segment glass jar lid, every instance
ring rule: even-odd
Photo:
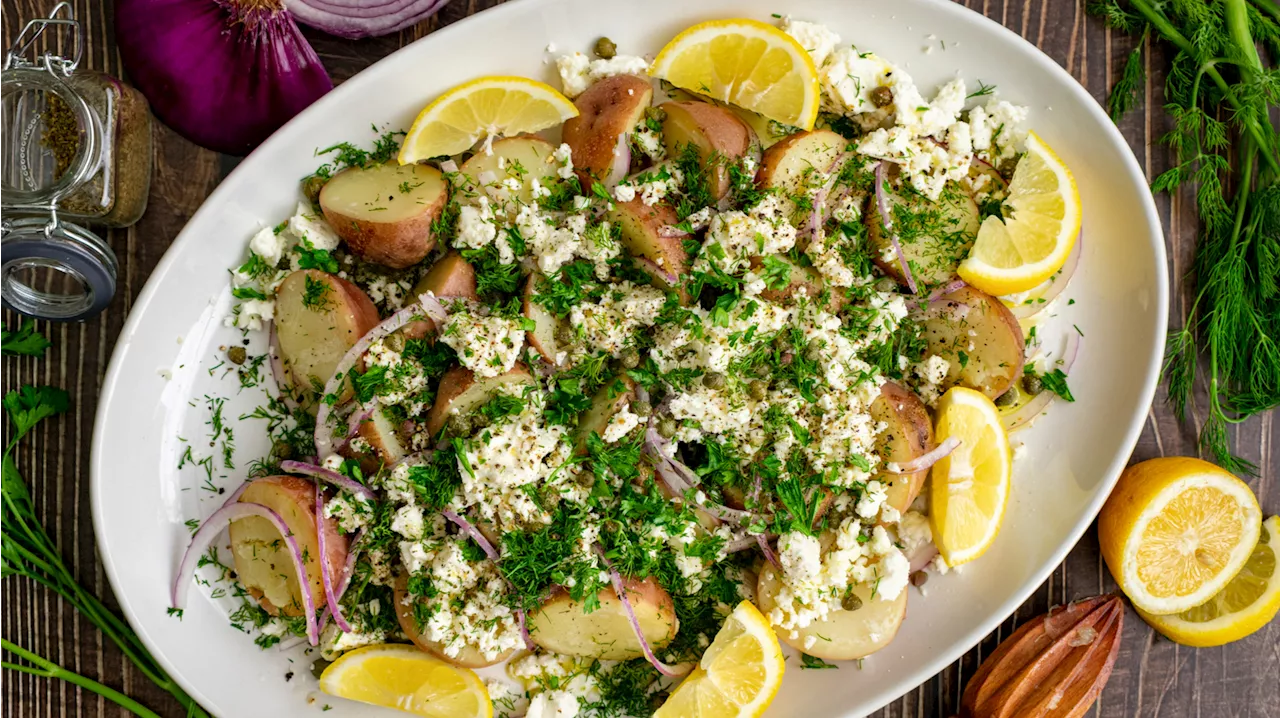
[[[117,262],[111,249],[92,232],[80,226],[57,222],[56,214],[52,219],[40,217],[6,218],[0,224],[0,294],[5,307],[29,316],[60,321],[84,320],[101,312],[111,301],[116,289]]]

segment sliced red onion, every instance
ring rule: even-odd
[[[813,202],[813,208],[808,220],[808,230],[811,236],[810,241],[816,243],[821,241],[821,232],[823,221],[823,212],[827,195],[827,189],[824,185],[815,194]]]
[[[623,605],[626,614],[643,652],[645,657],[658,672],[669,677],[679,677],[683,674],[668,666],[657,658],[645,637],[636,614],[630,600],[627,596],[621,576],[606,556],[603,548],[597,543],[594,547],[597,554],[605,566],[616,594]]]
[[[875,175],[876,188],[875,192],[876,204],[884,229],[894,249],[908,286],[913,295],[918,293],[918,288],[913,276],[904,251],[893,229],[884,188],[886,171],[884,160],[877,164]]]
[[[643,257],[636,257],[633,261],[644,272],[657,277],[670,286],[674,287],[678,282],[678,277],[674,274],[664,269],[651,260]]]
[[[928,298],[928,303],[932,303],[940,300],[941,298],[966,286],[966,281],[959,279],[955,279],[950,282],[938,288],[931,292]]]
[[[247,489],[253,482],[251,481],[245,481],[228,496],[221,508],[224,508],[238,501],[239,499]]]
[[[724,544],[723,551],[727,554],[737,553],[757,545],[756,537],[750,535],[733,538],[729,540]]]
[[[389,466],[387,471],[392,472],[401,465],[409,463],[414,465],[429,460],[433,454],[435,450],[425,450],[406,455]]]
[[[439,300],[440,298],[430,294],[423,294],[419,296],[419,301],[426,315],[436,324],[437,330],[441,330],[448,318],[448,311]]]
[[[348,39],[356,39],[386,35],[409,27],[435,14],[446,4],[448,0],[289,0],[288,6],[300,21],[323,32]]]
[[[345,439],[348,441],[357,435],[362,424],[370,419],[376,406],[376,399],[368,403],[359,406],[348,415],[347,428]]]
[[[756,539],[763,553],[768,561],[776,568],[781,569],[780,560],[770,545],[767,538],[764,534],[756,534]]]
[[[913,474],[931,468],[937,461],[951,453],[962,444],[958,437],[949,437],[927,452],[912,460],[900,464],[890,461],[886,466],[887,473],[896,474]]]
[[[535,651],[537,646],[532,639],[528,630],[527,623],[527,615],[525,609],[517,609],[515,613],[521,636],[524,642],[526,649],[530,651]]]
[[[349,633],[353,631],[347,622],[342,614],[334,589],[332,573],[327,552],[326,528],[324,524],[324,490],[318,481],[315,486],[315,516],[317,528],[317,544],[322,584],[326,600],[327,615],[332,615],[335,624],[343,631]]]
[[[1024,319],[1037,315],[1051,304],[1053,300],[1064,291],[1077,270],[1081,256],[1083,237],[1079,236],[1073,249],[1062,268],[1050,281],[1050,286],[1038,297],[1032,298],[1032,304],[1022,303],[1010,308],[1011,313],[1017,318]]]
[[[439,167],[443,172],[450,173],[455,173],[459,172],[459,167],[455,160],[450,159],[439,162]]]
[[[1006,431],[1012,431],[1029,425],[1042,414],[1051,402],[1056,398],[1056,394],[1047,390],[1043,390],[1032,398],[1029,402],[1013,412],[1001,418]],[[1068,334],[1062,357],[1059,362],[1057,367],[1065,373],[1069,372],[1077,357],[1082,338],[1074,331]]]
[[[971,161],[971,164],[981,169],[989,172],[988,176],[993,180],[998,182],[1001,190],[1007,190],[1008,184],[991,163],[981,159],[974,155]]]
[[[611,190],[628,175],[632,157],[630,143],[630,136],[627,132],[619,135],[614,149],[612,163],[603,181],[606,188]]]
[[[347,554],[335,592],[334,606],[343,598],[354,574],[354,569],[365,530],[361,528],[354,533],[350,541]],[[326,625],[330,615],[330,608],[327,604],[319,616],[319,628],[321,632]]]
[[[282,400],[291,411],[296,410],[299,406],[293,395],[292,386],[284,366],[278,338],[276,323],[273,320],[270,324],[268,353],[271,372],[278,392]]]
[[[457,525],[465,533],[480,546],[486,555],[490,560],[497,561],[499,557],[499,553],[496,549],[488,540],[479,529],[462,516],[450,510],[444,510],[441,515]]]
[[[256,503],[236,502],[213,513],[200,527],[194,535],[180,563],[171,591],[171,607],[180,610],[185,607],[187,594],[199,559],[222,531],[232,522],[250,517],[259,517],[269,521],[284,539],[298,575],[306,623],[307,637],[311,645],[318,645],[319,640],[317,618],[303,557],[293,533],[280,515],[268,507]]]
[[[375,502],[377,498],[375,493],[370,489],[362,484],[338,472],[330,470],[318,465],[292,460],[284,460],[280,465],[282,470],[288,473],[301,475],[331,484],[338,488],[349,492],[366,501]]]
[[[690,233],[674,225],[664,225],[658,229],[659,236],[669,238],[684,237],[689,236]]]
[[[939,554],[939,550],[934,543],[930,542],[917,547],[908,557],[909,565],[909,571],[912,573],[923,570],[931,564],[935,557]]]

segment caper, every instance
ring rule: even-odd
[[[322,189],[328,181],[328,178],[323,178],[313,174],[302,181],[302,190],[307,199],[314,205],[319,202],[319,196]]]
[[[247,352],[243,346],[232,346],[227,351],[227,359],[234,364],[239,365],[243,364],[246,360],[247,356]]]
[[[767,397],[768,391],[768,383],[760,379],[755,379],[750,382],[748,386],[749,393],[752,398],[758,401],[762,401]]]
[[[396,332],[389,335],[383,339],[383,344],[385,348],[398,353],[402,351],[406,344],[406,340],[403,334]]]
[[[602,59],[611,59],[615,57],[617,53],[617,48],[615,43],[610,39],[606,37],[602,37],[595,43],[595,54]]]
[[[324,671],[333,662],[322,659],[318,659],[311,665],[310,670],[314,677],[318,679]]]
[[[809,361],[814,362],[819,362],[823,359],[821,348],[816,343],[812,343],[807,346],[803,356]]]
[[[875,283],[874,287],[877,292],[886,293],[894,292],[898,287],[898,283],[891,278],[885,277],[880,279]]]
[[[561,344],[571,344],[574,337],[573,331],[568,323],[561,323],[557,325],[554,335],[557,342]]]
[[[472,418],[471,422],[474,430],[480,430],[488,427],[491,423],[490,417],[482,413],[477,413]]]
[[[883,85],[875,88],[869,93],[869,98],[874,106],[880,108],[886,107],[894,102],[894,96],[892,90],[888,87]]]
[[[456,415],[450,420],[451,434],[458,436],[467,436],[471,434],[473,425],[471,420],[468,416],[460,415]]]
[[[910,581],[913,586],[920,587],[926,583],[928,579],[928,574],[923,570],[914,572],[910,576]]]
[[[292,458],[295,453],[291,444],[284,442],[274,442],[272,449],[272,454],[279,460],[286,460]]]
[[[645,109],[645,115],[646,119],[653,120],[660,123],[667,119],[667,113],[662,107],[656,106],[652,106]]]
[[[847,611],[856,611],[862,607],[862,600],[856,595],[852,593],[848,593],[843,599],[841,603],[842,608]]]
[[[664,438],[670,439],[675,435],[678,429],[678,425],[675,419],[669,418],[664,418],[658,422],[658,433]]]
[[[1012,387],[1002,394],[995,398],[994,402],[997,407],[1007,407],[1013,405],[1017,399],[1015,390]]]
[[[652,406],[649,401],[639,400],[631,402],[631,412],[640,417],[648,417],[652,412]]]
[[[704,386],[710,389],[715,390],[723,389],[727,382],[726,378],[723,373],[715,372],[711,372],[706,374],[701,378]]]
[[[640,365],[640,355],[638,350],[634,348],[627,348],[620,356],[618,360],[621,366],[625,369],[634,369]]]
[[[1044,384],[1042,379],[1038,375],[1027,373],[1022,378],[1022,388],[1027,394],[1034,395],[1039,393],[1044,390]]]

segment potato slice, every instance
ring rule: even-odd
[[[915,192],[886,190],[886,202],[891,219],[900,211],[907,211],[911,219],[909,227],[897,226],[893,228],[911,269],[913,278],[919,287],[926,288],[942,284],[954,277],[956,268],[967,255],[976,238],[979,225],[978,208],[971,195],[957,185],[949,185],[935,202]],[[899,259],[884,228],[873,195],[864,214],[873,260],[883,271],[904,286],[908,284]]]
[[[231,522],[229,529],[231,549],[238,580],[269,614],[276,615],[303,616],[302,580],[297,576],[291,554],[281,534],[272,523],[261,517],[253,516]],[[288,527],[302,554],[307,574],[306,583],[317,611],[325,605],[317,536],[317,518],[315,514],[315,482],[293,476],[281,475],[258,479],[246,488],[239,501],[263,505],[279,514]],[[329,568],[340,572],[346,561],[349,540],[338,531],[335,519],[322,519]]]
[[[558,588],[528,618],[529,635],[536,644],[549,651],[565,655],[597,658],[608,660],[626,660],[643,656],[642,650],[622,603],[611,586],[600,590],[597,595],[599,607],[588,613],[583,603],[574,601],[564,589]],[[637,617],[646,640],[655,651],[667,645],[677,634],[678,623],[672,599],[652,576],[643,580],[624,578],[623,586]]]
[[[569,348],[562,345],[559,336],[561,327],[568,327],[567,322],[558,318],[543,306],[534,300],[538,283],[544,280],[543,275],[535,271],[531,273],[525,285],[522,295],[522,309],[524,317],[534,322],[534,329],[526,332],[527,341],[532,348],[539,353],[546,362],[553,365],[560,364],[557,360],[560,354]]]
[[[730,190],[729,166],[752,152],[759,153],[759,144],[754,132],[738,115],[726,108],[702,102],[667,102],[660,106],[667,114],[662,123],[664,144],[668,157],[678,157],[687,145],[695,147],[701,164],[710,170],[708,176],[709,188],[715,200],[724,197]]]
[[[401,628],[414,645],[450,664],[474,669],[481,668],[503,662],[514,653],[514,649],[503,652],[490,660],[477,648],[464,642],[459,648],[457,656],[448,656],[445,650],[446,645],[428,638],[420,632],[417,621],[413,615],[414,601],[408,594],[407,585],[407,577],[400,573],[393,586],[393,597],[397,618]]]
[[[558,167],[553,161],[554,147],[543,139],[533,136],[523,136],[495,140],[487,151],[478,152],[465,162],[460,170],[476,188],[482,187],[481,175],[492,174],[489,184],[499,183],[511,177],[520,180],[520,189],[510,195],[511,199],[522,205],[533,204],[533,180],[537,180],[543,188],[559,182]]]
[[[644,111],[650,104],[653,95],[652,86],[648,79],[633,75],[617,75],[598,81],[575,99],[574,103],[580,115],[565,122],[562,131],[563,141],[571,147],[573,164],[577,171],[582,189],[589,195],[593,182],[598,181],[611,188],[627,175],[629,168],[629,136],[643,117]]]
[[[825,617],[796,632],[798,637],[792,638],[790,631],[780,629],[776,631],[780,640],[805,653],[826,660],[852,660],[865,657],[887,646],[895,636],[906,614],[907,590],[902,591],[896,599],[888,601],[872,596],[872,586],[856,585],[850,590],[862,604],[855,610],[838,609]],[[761,570],[757,587],[757,599],[760,610],[766,617],[778,605],[777,600],[782,584],[773,565],[765,564]],[[806,648],[806,638],[816,639]]]
[[[319,201],[326,219],[355,255],[367,261],[397,269],[409,267],[421,261],[436,245],[431,230],[432,222],[437,219],[447,200],[448,188],[439,169],[423,164],[382,164],[369,167],[352,167],[338,173],[320,190]]]
[[[1025,343],[1021,328],[1016,318],[999,300],[975,288],[966,285],[929,303],[924,312],[923,323],[929,352],[947,359],[950,364],[943,388],[958,384],[981,392],[993,400],[1002,394],[1021,376],[1025,359]]]
[[[636,394],[636,383],[629,377],[622,375],[604,384],[593,397],[591,406],[580,418],[574,433],[576,452],[580,455],[587,455],[587,440],[592,432],[603,435],[611,418],[634,401]]]
[[[884,462],[904,463],[917,458],[932,448],[934,441],[932,420],[923,402],[912,392],[889,380],[881,386],[880,396],[871,404],[870,412],[875,422],[885,422],[886,428],[878,438],[880,456]],[[906,512],[918,495],[928,475],[928,469],[911,474],[891,474],[883,471],[874,478],[888,487],[886,504],[901,512]]]
[[[286,277],[276,291],[275,321],[282,362],[294,386],[305,395],[313,394],[329,380],[342,356],[379,322],[378,310],[364,292],[355,285],[339,277],[316,270],[299,270]],[[345,401],[350,395],[350,387],[344,390],[341,400]]]
[[[368,419],[361,422],[357,430],[358,436],[368,443],[371,451],[376,458],[371,467],[361,467],[376,470],[379,464],[388,466],[398,461],[409,453],[401,441],[396,427],[380,407],[373,410]]]
[[[679,285],[688,269],[688,257],[680,236],[667,236],[662,231],[664,227],[673,226],[679,222],[678,216],[673,208],[663,203],[647,206],[639,198],[626,202],[616,202],[606,215],[606,219],[620,228],[622,245],[634,256],[645,258],[652,262],[661,270],[675,276]]]
[[[779,188],[784,213],[798,226],[808,221],[808,214],[799,211],[793,197],[802,196],[819,186],[834,169],[837,160],[850,144],[843,136],[829,130],[818,129],[811,131],[802,131],[791,135],[773,145],[763,154],[756,181],[761,188]],[[807,237],[797,239],[807,241]]]
[[[441,378],[435,402],[429,411],[426,421],[426,431],[433,436],[443,430],[453,416],[466,416],[493,398],[502,386],[536,383],[535,379],[523,365],[517,364],[509,372],[495,377],[478,377],[470,370],[460,366],[451,367]]]
[[[462,298],[479,301],[474,267],[455,250],[451,250],[438,259],[413,287],[410,296],[405,302],[411,302],[421,295],[429,293],[437,297]],[[398,332],[409,339],[420,339],[435,335],[436,329],[435,323],[427,319],[406,323]]]
[[[785,255],[770,256],[770,263],[777,261],[789,266],[788,284],[779,289],[765,289],[759,296],[763,299],[788,305],[793,304],[802,295],[812,301],[817,300],[826,288],[825,278],[814,268],[801,266]],[[832,287],[825,304],[825,310],[834,313],[846,304],[848,300],[843,290],[838,287]],[[752,270],[759,270],[766,265],[763,257],[754,256],[749,259]]]

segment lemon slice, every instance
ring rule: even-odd
[[[493,709],[487,690],[475,673],[468,669],[451,665],[412,646],[401,644],[379,644],[360,648],[346,653],[324,670],[319,680],[320,689],[327,694],[384,707],[393,708],[427,718],[493,718]]]
[[[469,149],[478,141],[485,138],[537,132],[557,125],[579,114],[573,103],[555,89],[543,83],[517,76],[488,76],[459,85],[440,96],[421,111],[406,135],[398,157],[401,165],[435,157],[456,155]]]
[[[1031,290],[1054,275],[1065,263],[1079,234],[1081,218],[1081,203],[1074,179],[1066,164],[1034,133],[1030,133],[1027,140],[1027,151],[1015,168],[1005,206],[1004,221],[992,215],[984,220],[969,255],[959,266],[957,272],[968,283],[990,294],[1003,295]]]
[[[690,91],[755,112],[775,121],[809,130],[813,128],[819,109],[820,92],[818,71],[809,53],[792,37],[776,27],[752,19],[725,19],[697,24],[680,33],[661,50],[650,69],[650,75]]]
[[[1223,469],[1201,460],[1181,456],[1148,460],[1126,469],[1098,517],[1100,549],[1113,576],[1137,609],[1156,615],[1178,614],[1206,603],[1223,591],[1249,559],[1260,535],[1261,513],[1253,493],[1245,483]]]
[[[1140,616],[1162,634],[1180,644],[1198,647],[1219,646],[1248,636],[1262,628],[1280,612],[1280,574],[1277,570],[1277,555],[1280,551],[1280,516],[1273,516],[1263,522],[1260,539],[1245,565],[1224,589],[1206,603],[1178,614],[1168,615],[1153,615],[1139,610]]]
[[[653,716],[657,718],[754,718],[762,715],[774,697],[781,683],[784,671],[784,658],[776,637],[768,621],[752,603],[743,600],[726,620],[693,672],[685,678]]]
[[[935,542],[945,561],[952,567],[972,560],[985,553],[998,534],[1010,492],[1012,461],[1010,445],[997,408],[984,394],[958,385],[947,391],[938,402],[935,434],[939,444],[954,436],[961,442],[952,453],[935,462],[931,472],[930,516]]]

